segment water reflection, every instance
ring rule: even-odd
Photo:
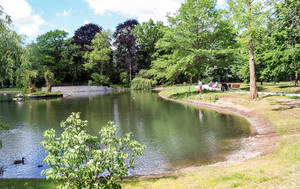
[[[10,101],[11,96],[6,96],[0,95],[0,116],[10,123],[12,130],[0,133],[3,143],[3,147],[0,151],[0,165],[3,164],[7,170],[2,177],[40,177],[41,168],[37,167],[41,162],[45,156],[43,149],[39,146],[43,133],[46,129],[53,128],[59,132],[61,132],[59,125],[60,121],[65,119],[71,112],[82,112],[82,118],[89,120],[89,132],[94,134],[98,133],[99,129],[110,120],[121,126],[121,133],[132,132],[137,140],[146,145],[145,155],[138,160],[137,168],[130,173],[134,175],[160,173],[170,170],[170,169],[195,164],[204,164],[225,159],[225,155],[240,147],[239,138],[249,136],[249,125],[244,119],[226,114],[220,114],[214,111],[202,110],[179,104],[162,100],[154,93],[132,92],[124,92],[122,93],[113,93],[97,96],[86,96],[78,98],[69,98],[48,100],[30,101],[26,101],[21,104]],[[13,160],[18,159],[25,156],[25,165],[12,165]]]

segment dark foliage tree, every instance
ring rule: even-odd
[[[76,30],[74,35],[73,37],[74,43],[81,47],[82,50],[85,50],[85,46],[87,45],[91,45],[91,43],[94,38],[96,34],[97,33],[102,32],[102,27],[99,26],[95,24],[90,23],[83,26]]]
[[[73,76],[72,83],[84,83],[88,80],[91,73],[85,70],[83,64],[84,66],[84,55],[88,50],[89,52],[88,46],[92,45],[92,41],[97,33],[102,32],[102,27],[95,24],[90,23],[83,26],[82,26],[76,30],[74,35],[73,38],[73,45],[74,43],[72,50],[74,55],[73,58],[73,65],[75,69],[73,73]],[[75,47],[78,46],[79,48]]]
[[[129,76],[129,80],[131,81],[134,75],[138,70],[138,51],[139,47],[135,37],[134,36],[131,31],[139,24],[137,20],[133,19],[132,20],[128,20],[118,25],[114,34],[112,35],[115,39],[114,45],[117,49],[116,50],[115,56],[117,64],[118,67],[120,72],[125,71],[127,72]]]

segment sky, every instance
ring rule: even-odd
[[[93,23],[99,25],[104,29],[108,29],[113,32],[118,24],[130,19],[137,19],[140,23],[148,21],[150,18],[156,21],[160,20],[166,22],[166,17],[167,13],[174,13],[178,10],[180,6],[186,0],[0,0],[0,5],[4,8],[4,12],[11,16],[13,23],[12,27],[18,34],[26,36],[26,42],[29,43],[37,38],[36,37],[51,30],[59,29],[68,32],[70,37],[73,36],[75,31],[82,26],[88,23]],[[225,0],[218,0],[218,6],[222,6],[225,4]]]

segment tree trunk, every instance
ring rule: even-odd
[[[130,67],[129,72],[130,82],[131,84],[132,78],[132,64],[130,60]]]
[[[253,48],[252,39],[251,33],[250,32],[249,49],[249,57],[250,75],[250,99],[256,99],[258,96],[256,84],[256,78],[255,67],[254,52]],[[248,13],[251,14],[251,1],[248,1]],[[252,29],[251,28],[251,20],[252,19],[248,18],[248,30]]]
[[[295,87],[298,86],[298,80],[299,80],[298,76],[298,72],[296,72],[295,75]]]
[[[194,83],[193,82],[193,78],[194,77],[190,76],[190,84]]]
[[[249,57],[250,73],[250,99],[252,99],[252,100],[257,98],[258,96],[256,82],[255,64],[254,58],[254,54],[253,49],[252,40],[250,40],[249,45]]]

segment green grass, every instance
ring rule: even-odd
[[[23,89],[17,88],[0,88],[0,92],[17,92],[22,90]]]
[[[260,83],[261,82],[257,82],[257,87],[258,91],[263,92],[277,92],[294,93],[300,93],[300,86],[295,87],[294,84],[294,82],[280,82],[276,83],[272,82],[268,83],[269,82],[264,82],[262,86]],[[249,92],[250,86],[249,84],[241,83],[234,83],[236,84],[240,84],[240,88],[235,90],[248,90]]]
[[[43,96],[54,95],[58,95],[62,93],[60,92],[53,92],[49,93],[42,91],[37,91],[39,92],[30,93],[29,96]]]
[[[57,185],[55,183],[48,181],[47,181],[44,179],[0,179],[0,188],[3,189],[51,189],[56,188]]]

